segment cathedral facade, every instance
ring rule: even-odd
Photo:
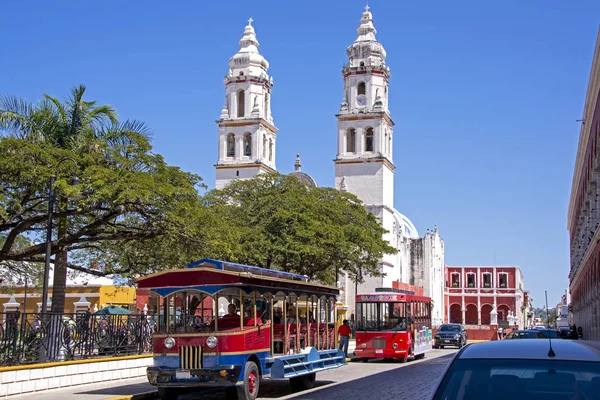
[[[343,289],[341,301],[348,306],[348,315],[355,314],[355,294],[374,292],[376,288],[392,288],[394,280],[423,287],[425,295],[433,299],[433,321],[435,326],[443,322],[444,276],[444,243],[435,227],[422,237],[409,219],[394,208],[394,179],[395,165],[393,159],[394,124],[388,106],[390,69],[385,63],[386,53],[382,44],[378,42],[371,12],[367,6],[361,17],[357,38],[347,49],[347,61],[342,70],[344,82],[343,100],[337,118],[337,148],[335,160],[335,184],[337,189],[354,194],[364,203],[366,209],[377,217],[387,232],[384,237],[399,253],[383,256],[380,265],[381,277],[364,276],[362,283],[356,284],[346,275],[337,284]],[[268,63],[258,50],[258,42],[250,19],[240,43],[241,48],[229,61],[229,72],[225,78],[226,100],[219,121],[219,157],[216,166],[216,187],[221,188],[234,179],[246,179],[264,172],[275,171],[275,148],[276,130],[270,111],[269,98],[274,80],[267,75]],[[300,163],[297,159],[295,173],[299,172]]]

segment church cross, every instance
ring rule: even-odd
[[[365,7],[365,12],[369,12],[370,6],[369,8],[368,3]]]
[[[248,22],[248,26],[249,24],[251,26],[253,21],[255,21],[251,18],[249,18]]]

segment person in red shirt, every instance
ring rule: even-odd
[[[338,330],[338,334],[340,338],[339,343],[339,349],[344,351],[345,356],[347,359],[348,355],[348,350],[349,340],[351,332],[351,329],[349,325],[349,321],[346,319],[344,320],[343,321],[343,325],[340,326]]]

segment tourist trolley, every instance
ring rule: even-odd
[[[158,316],[157,330],[153,338],[153,366],[147,369],[148,382],[158,387],[160,399],[175,399],[182,393],[214,388],[227,388],[229,397],[250,400],[257,397],[261,381],[265,379],[288,379],[296,389],[313,387],[317,372],[342,366],[346,360],[343,352],[337,349],[337,336],[335,332],[335,301],[339,289],[311,283],[306,276],[204,258],[181,269],[164,271],[137,280],[138,288],[150,290],[149,309]]]
[[[374,358],[399,359],[405,362],[410,357],[417,359],[424,358],[426,352],[432,350],[431,308],[431,298],[423,296],[417,296],[411,291],[385,288],[377,289],[375,293],[356,295],[356,347],[354,355],[364,361]]]

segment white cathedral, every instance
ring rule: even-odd
[[[433,299],[433,324],[437,325],[443,322],[444,282],[444,244],[436,227],[421,237],[410,220],[394,208],[393,122],[388,107],[388,92],[390,69],[385,63],[386,53],[381,43],[377,41],[371,12],[367,6],[362,14],[357,38],[347,49],[348,62],[343,66],[344,87],[343,100],[337,118],[337,154],[335,160],[335,184],[338,189],[356,195],[370,212],[377,216],[387,231],[383,238],[398,250],[397,254],[384,256],[380,264],[382,277],[364,277],[364,283],[355,285],[347,275],[338,283],[343,290],[341,301],[348,306],[348,316],[355,313],[355,294],[374,292],[376,288],[391,288],[393,280],[423,287],[425,294]],[[229,60],[229,72],[225,78],[226,98],[218,123],[219,137],[219,152],[216,166],[216,189],[222,188],[235,179],[246,179],[265,172],[275,172],[276,128],[271,114],[270,99],[273,80],[267,73],[269,64],[258,50],[258,44],[251,18],[240,41],[240,50]],[[308,175],[300,171],[300,161],[298,157],[293,175],[316,187],[316,182]]]

